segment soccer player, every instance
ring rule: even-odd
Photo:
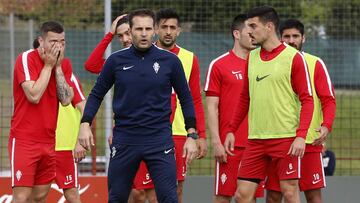
[[[239,182],[235,196],[236,202],[251,202],[260,181],[265,179],[267,168],[270,162],[275,162],[276,170],[280,180],[281,191],[284,195],[285,202],[300,202],[298,187],[298,179],[300,175],[300,158],[304,155],[305,145],[305,139],[310,123],[313,111],[313,101],[310,82],[305,61],[302,55],[295,49],[280,42],[277,36],[277,31],[279,19],[277,13],[274,8],[267,6],[251,8],[247,14],[248,19],[249,33],[252,39],[252,43],[261,46],[250,52],[247,63],[244,76],[244,86],[233,118],[231,122],[225,143],[225,149],[229,155],[234,152],[234,133],[248,113],[249,130],[248,141],[244,152],[239,171]]]
[[[85,69],[90,72],[97,74],[99,74],[101,71],[103,67],[105,60],[103,57],[104,54],[106,49],[111,42],[114,36],[116,35],[124,48],[131,46],[132,41],[131,38],[128,21],[128,17],[127,14],[122,14],[124,15],[119,16],[112,22],[111,31],[107,33],[101,41],[95,48],[89,56],[85,63]]]
[[[78,134],[81,116],[85,105],[85,98],[83,95],[81,84],[76,76],[72,73],[70,86],[74,89],[74,96],[71,104],[65,107],[59,105],[59,109],[57,122],[55,150],[56,152],[56,176],[55,180],[58,186],[63,189],[63,193],[66,200],[71,203],[77,203],[81,202],[79,193],[78,192],[77,164],[73,161],[78,161],[77,156],[79,153],[81,157],[86,151],[81,145],[76,142]],[[33,48],[35,49],[41,46],[36,38],[33,43]],[[73,154],[73,149],[74,151],[74,157]]]
[[[306,148],[304,156],[301,161],[301,177],[299,181],[300,190],[304,192],[308,203],[322,203],[321,192],[321,188],[326,187],[325,177],[322,160],[322,153],[323,144],[330,132],[335,117],[336,105],[334,90],[327,70],[324,62],[318,57],[303,52],[302,47],[305,41],[304,26],[299,20],[293,19],[289,19],[281,24],[280,29],[281,40],[300,51],[302,51],[308,66],[314,101],[314,111],[306,139]],[[273,203],[277,202],[281,202],[282,196],[280,190],[279,179],[273,171],[274,167],[270,167],[267,180],[266,179],[267,197],[267,202]]]
[[[94,87],[89,95],[80,127],[79,138],[79,143],[88,150],[93,143],[90,125],[101,103],[102,99],[110,88],[114,85],[113,107],[115,122],[113,141],[111,147],[111,155],[108,172],[109,202],[127,202],[134,177],[141,161],[145,161],[154,182],[158,201],[166,203],[178,202],[176,190],[176,164],[174,154],[174,145],[171,135],[170,117],[171,111],[170,103],[172,88],[177,92],[181,105],[188,137],[184,146],[184,155],[189,165],[197,155],[196,136],[196,122],[193,104],[191,96],[180,60],[174,55],[153,45],[151,40],[154,35],[155,15],[151,10],[146,9],[134,10],[129,15],[130,34],[134,43],[131,47],[115,52],[107,59]]]
[[[245,25],[246,15],[241,14],[234,17],[231,27],[231,32],[234,42],[232,50],[229,51],[215,59],[210,63],[206,79],[205,87],[207,108],[209,123],[209,128],[213,139],[212,140],[216,162],[215,173],[215,191],[214,202],[219,203],[230,203],[235,193],[237,186],[237,175],[239,166],[248,136],[248,123],[246,119],[241,123],[235,134],[235,142],[233,154],[228,156],[223,145],[225,140],[228,126],[232,118],[234,111],[232,110],[236,105],[243,87],[246,60],[249,52],[256,47],[251,43],[251,39],[248,32],[248,27]],[[262,197],[263,188],[259,187],[256,197]]]
[[[203,158],[207,152],[207,148],[205,126],[205,119],[200,86],[200,69],[197,57],[194,53],[187,50],[181,47],[176,44],[176,38],[180,35],[181,27],[180,17],[174,9],[167,8],[159,10],[156,14],[156,32],[158,36],[158,40],[155,45],[176,54],[181,61],[193,100],[196,117],[196,122],[199,138],[197,141],[199,152],[198,159]],[[177,191],[179,202],[182,202],[182,197],[184,181],[186,176],[187,169],[186,160],[182,155],[187,133],[184,127],[184,121],[181,106],[179,101],[176,101],[176,105],[172,127],[172,131],[175,147],[175,151],[177,170],[177,179],[178,183],[177,187]]]
[[[77,138],[78,134],[81,116],[83,112],[85,104],[85,98],[83,94],[81,85],[77,77],[73,74],[71,77],[71,85],[74,90],[74,97],[72,101],[72,105],[69,105],[65,107],[60,107],[58,117],[56,133],[56,143],[55,147],[56,153],[56,183],[60,189],[63,189],[63,193],[66,200],[70,203],[80,203],[80,195],[78,189],[78,177],[77,164],[76,162],[80,161],[78,157],[82,157],[87,151],[77,142]]]
[[[71,65],[69,59],[64,58],[65,44],[65,33],[62,25],[56,22],[49,21],[42,24],[40,31],[41,35],[39,38],[40,47],[36,49],[32,49],[22,53],[17,57],[14,70],[13,92],[14,98],[14,111],[11,122],[11,126],[9,138],[9,155],[11,163],[11,167],[13,194],[13,198],[14,202],[29,202],[31,197],[34,202],[45,202],[51,183],[55,177],[56,160],[55,159],[55,133],[59,102],[65,106],[71,103],[74,94],[72,89],[69,85],[72,72]]]

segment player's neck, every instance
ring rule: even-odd
[[[264,49],[269,52],[270,52],[281,44],[281,42],[276,35],[274,35],[270,37],[260,46]]]
[[[249,50],[246,49],[242,47],[237,43],[234,43],[233,49],[232,50],[235,55],[240,58],[246,60],[249,53]]]
[[[175,43],[168,47],[167,46],[163,46],[161,42],[159,41],[160,40],[156,41],[156,46],[163,49],[170,51],[171,50],[175,47]]]

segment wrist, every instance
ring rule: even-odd
[[[191,138],[195,140],[196,140],[200,137],[198,135],[195,131],[193,132],[188,132],[187,137],[187,138]]]

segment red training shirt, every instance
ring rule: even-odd
[[[221,142],[224,143],[228,131],[227,129],[230,123],[234,113],[234,109],[237,105],[237,103],[240,98],[240,94],[243,88],[246,60],[239,58],[231,49],[230,51],[222,55],[215,59],[210,63],[206,78],[204,91],[206,92],[206,96],[212,96],[219,97],[219,104],[218,108],[219,116],[219,133]],[[235,147],[245,147],[248,136],[248,122],[247,118],[245,118],[235,132]]]
[[[13,91],[14,101],[14,111],[11,122],[10,136],[17,139],[28,140],[45,143],[55,143],[55,134],[58,112],[59,102],[57,95],[55,73],[54,74],[55,68],[53,69],[48,85],[43,94],[38,104],[34,104],[29,102],[21,85],[24,81],[36,81],[40,75],[41,71],[44,66],[37,49],[31,49],[19,55],[16,60],[14,71]],[[70,60],[65,58],[62,62],[62,69],[65,77],[69,85],[72,72]]]

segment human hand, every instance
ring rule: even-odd
[[[53,43],[49,51],[47,51],[43,48],[45,47],[39,47],[39,50],[40,58],[43,60],[45,67],[54,68],[56,63],[57,63],[57,57],[59,53],[60,50],[58,46],[56,46],[56,43]]]
[[[86,154],[86,149],[79,144],[79,142],[77,142],[75,146],[75,148],[73,152],[74,156],[75,162],[78,163],[83,159],[85,158]]]
[[[200,138],[196,140],[197,148],[198,148],[198,152],[199,152],[197,157],[195,158],[200,159],[201,159],[206,156],[207,152],[207,143],[205,138]]]
[[[295,156],[299,156],[301,158],[303,157],[305,150],[305,139],[301,137],[296,137],[291,145],[289,150],[287,154],[290,155]]]
[[[189,137],[186,141],[183,148],[183,153],[182,157],[185,158],[186,156],[186,163],[191,164],[192,160],[197,156],[198,148],[197,150],[196,142],[193,138]]]
[[[113,34],[117,33],[116,32],[116,26],[118,21],[126,16],[128,14],[124,14],[122,15],[117,17],[112,23],[111,27],[111,31],[109,31]]]
[[[109,146],[112,144],[113,134],[111,134],[108,138],[108,142]]]
[[[226,163],[227,161],[227,156],[224,146],[220,143],[215,143],[217,144],[213,144],[214,156],[217,162],[222,163]]]
[[[90,150],[91,146],[95,146],[93,138],[93,133],[92,135],[91,129],[89,123],[85,122],[86,123],[82,123],[81,122],[79,131],[78,140],[79,144],[83,147],[88,151]]]
[[[319,136],[317,139],[315,139],[312,145],[321,145],[326,141],[327,137],[329,134],[329,129],[325,126],[321,126],[321,127],[316,129],[317,133],[318,131],[320,135]]]
[[[225,149],[226,153],[232,156],[236,155],[233,153],[234,149],[235,141],[235,137],[233,133],[231,132],[229,132],[226,137],[224,144]]]

